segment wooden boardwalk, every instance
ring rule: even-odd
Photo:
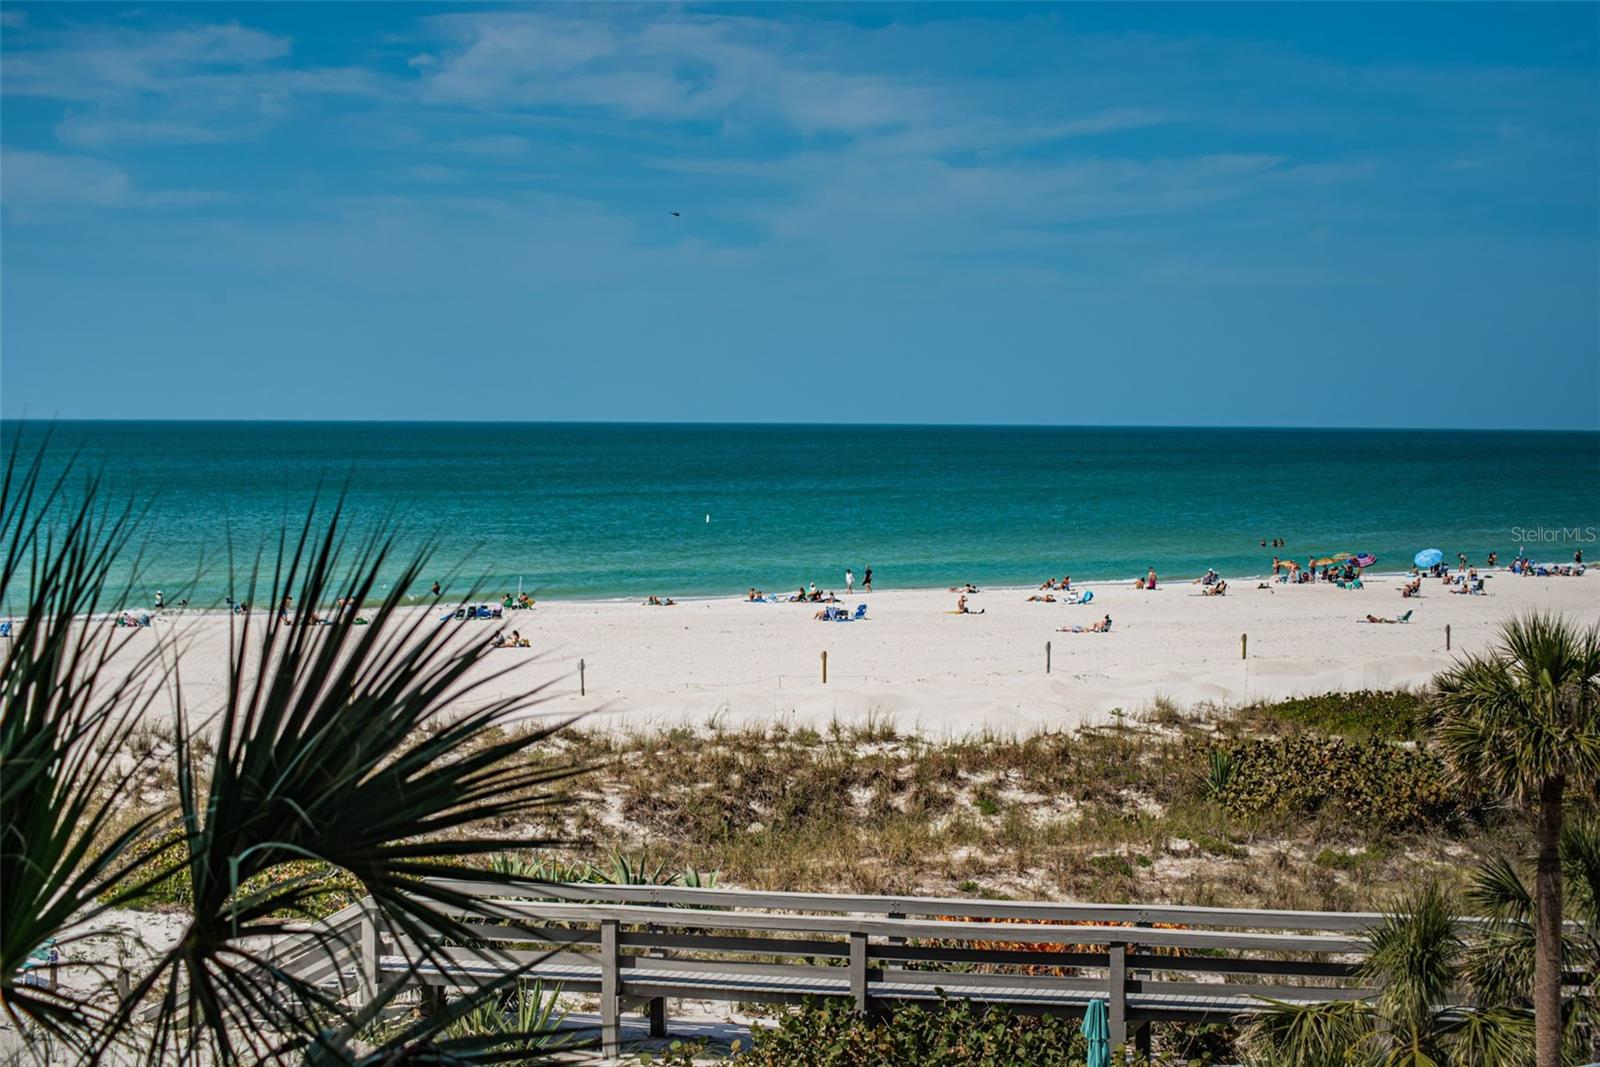
[[[1154,1021],[1223,1021],[1261,1010],[1267,999],[1305,1003],[1370,996],[1355,976],[1366,943],[1357,935],[1382,917],[1375,913],[1336,913],[760,892],[669,887],[520,883],[511,891],[470,882],[449,882],[473,902],[458,915],[470,937],[429,957],[363,900],[278,949],[281,967],[361,1000],[390,981],[415,984],[426,996],[476,987],[511,973],[568,991],[599,995],[603,1052],[618,1055],[622,1012],[643,1008],[656,1036],[668,1032],[667,1002],[676,999],[785,1004],[817,997],[850,998],[862,1012],[892,1011],[897,1004],[936,1003],[944,996],[1037,1013],[1081,1014],[1093,998],[1107,1001],[1113,1044],[1142,1043]]]

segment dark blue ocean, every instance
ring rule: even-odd
[[[1283,537],[1287,557],[1366,551],[1398,569],[1424,547],[1509,558],[1521,548],[1540,558],[1569,559],[1575,548],[1600,552],[1600,433],[1219,429],[528,424],[65,422],[4,425],[5,447],[29,455],[47,430],[53,466],[77,450],[82,468],[103,472],[110,494],[150,504],[142,585],[169,591],[197,578],[196,603],[217,603],[226,591],[226,544],[244,559],[300,521],[320,484],[326,503],[348,484],[347,514],[356,528],[396,522],[409,546],[438,541],[428,579],[455,571],[454,588],[481,580],[492,593],[523,587],[542,597],[736,594],[750,587],[840,586],[844,569],[872,567],[878,588],[945,586],[956,582],[1027,583],[1066,573],[1085,580],[1129,577],[1153,565],[1167,576],[1262,573],[1275,551],[1259,542]]]

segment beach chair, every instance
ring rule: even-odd
[[[13,623],[9,620],[0,623],[0,638],[10,639],[12,637]]]
[[[858,604],[853,619],[856,620],[864,620],[866,617],[868,605],[864,604]]]
[[[1415,609],[1410,609],[1403,614],[1397,617],[1396,622],[1404,624],[1409,622],[1414,610]]]
[[[492,619],[503,619],[504,615],[504,611],[503,608],[497,607],[492,610]]]
[[[1075,602],[1079,604],[1088,604],[1092,601],[1094,594],[1092,590],[1085,590],[1080,599]]]

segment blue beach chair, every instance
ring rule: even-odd
[[[864,604],[858,604],[853,619],[856,620],[864,620],[866,617],[868,605]]]
[[[0,623],[0,638],[10,639],[12,637],[13,623],[9,620]]]

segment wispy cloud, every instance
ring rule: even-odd
[[[96,150],[124,146],[219,143],[254,138],[285,117],[296,97],[332,94],[371,96],[383,93],[384,78],[364,69],[292,66],[292,41],[287,37],[228,22],[151,29],[91,27],[29,32],[14,48],[9,45],[0,78],[6,97],[47,99],[67,104],[67,113],[55,128],[60,141],[75,148]]]
[[[91,156],[8,149],[0,150],[0,205],[4,206],[8,222],[36,222],[52,209],[76,207],[103,208],[156,208],[215,204],[227,198],[223,194],[200,189],[149,189],[139,186],[125,169]]]

